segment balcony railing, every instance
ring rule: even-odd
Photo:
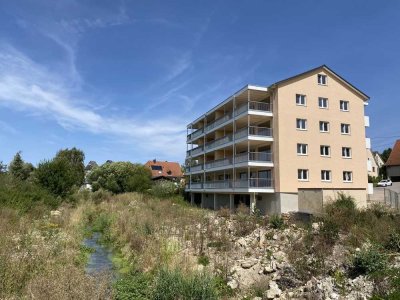
[[[253,110],[265,112],[272,112],[272,105],[271,103],[259,102],[251,101],[244,104],[242,105],[235,110],[235,116],[237,116],[249,110]]]
[[[196,138],[202,134],[204,133],[204,128],[199,128],[201,129],[198,129],[187,136],[187,140],[195,139]]]
[[[204,188],[207,189],[227,189],[232,188],[232,181],[230,180],[219,180],[217,181],[206,181],[204,184]]]
[[[203,146],[199,146],[191,150],[188,150],[187,153],[188,156],[193,156],[198,154],[202,152],[203,152],[204,148]]]
[[[251,126],[250,127],[246,127],[238,130],[235,134],[235,139],[239,139],[250,135],[255,136],[272,137],[272,128],[265,127]]]
[[[226,122],[232,118],[232,114],[230,113],[228,113],[223,116],[217,119],[211,123],[206,126],[205,128],[206,132],[207,132],[220,125]]]
[[[251,179],[237,180],[234,183],[234,187],[237,188],[269,188],[273,187],[273,182],[272,178],[249,178]]]
[[[192,182],[187,185],[186,186],[187,189],[202,189],[203,187],[203,183],[201,182]]]
[[[187,167],[188,172],[194,172],[203,170],[203,164],[198,164],[196,165],[195,165]]]
[[[270,152],[244,152],[246,153],[241,153],[236,155],[235,158],[235,163],[239,163],[244,162],[253,161],[268,162],[272,162],[272,153]]]
[[[215,148],[224,144],[228,143],[232,141],[232,134],[229,134],[223,137],[213,141],[206,144],[205,149],[207,150],[211,150],[209,149]]]
[[[220,159],[208,162],[205,163],[205,168],[206,170],[209,169],[220,167],[226,166],[231,164],[232,162],[233,161],[229,158],[222,158],[224,159]]]

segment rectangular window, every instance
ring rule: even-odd
[[[321,180],[324,181],[331,181],[331,171],[329,170],[321,170]]]
[[[346,124],[342,123],[341,126],[341,133],[344,134],[350,134],[350,124]]]
[[[326,98],[319,97],[318,100],[319,108],[322,108],[327,109],[328,107],[328,99]]]
[[[340,110],[343,111],[349,111],[349,102],[344,100],[340,100]]]
[[[321,145],[320,148],[320,155],[323,156],[330,156],[330,146],[325,145]]]
[[[308,170],[306,169],[298,169],[298,180],[304,181],[308,181]]]
[[[345,158],[351,158],[351,148],[349,147],[342,147],[342,157]]]
[[[152,170],[161,171],[162,171],[162,166],[158,165],[152,165],[151,168]]]
[[[327,83],[327,76],[322,74],[318,74],[318,84],[321,85],[326,85]]]
[[[305,119],[296,119],[296,125],[297,129],[302,130],[306,130],[307,128],[307,120]]]
[[[306,97],[305,95],[297,94],[296,95],[296,104],[299,105],[305,106],[306,104]]]
[[[352,172],[350,171],[343,171],[343,181],[346,182],[352,182],[353,180],[352,176]]]
[[[309,145],[305,144],[298,143],[297,146],[297,154],[300,155],[307,155],[308,153],[308,146]]]
[[[324,121],[321,121],[319,122],[320,132],[329,132],[329,122]]]

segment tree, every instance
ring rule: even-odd
[[[101,188],[115,193],[132,192],[134,191],[141,192],[148,190],[151,186],[151,173],[149,169],[140,164],[133,164],[129,162],[106,162],[105,164],[93,169],[89,176],[89,183],[91,183],[93,191],[99,190]]]
[[[392,148],[388,148],[384,150],[380,155],[383,161],[386,162],[388,159],[392,150]]]
[[[64,197],[71,193],[74,187],[80,187],[84,181],[84,152],[75,148],[70,149],[60,150],[55,157],[51,160],[40,162],[35,172],[35,178],[40,185],[48,190],[53,194],[59,196]]]
[[[21,151],[20,151],[15,154],[15,155],[12,161],[10,162],[9,167],[9,171],[11,175],[14,179],[23,180],[24,180],[28,179],[31,173],[33,172],[34,168],[32,164],[30,163],[25,163],[21,155]]]
[[[0,174],[6,173],[7,169],[7,165],[2,162],[4,161],[0,161]]]

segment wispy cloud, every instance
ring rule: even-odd
[[[15,128],[8,124],[2,121],[0,121],[0,131],[10,134],[16,134],[17,132],[17,130]]]
[[[111,135],[125,140],[137,146],[143,151],[147,150],[150,155],[155,155],[161,151],[167,151],[173,157],[177,159],[183,157],[184,133],[185,121],[164,117],[150,119],[142,118],[141,119],[107,115],[106,113],[97,112],[82,103],[90,102],[90,100],[81,101],[76,93],[68,89],[60,78],[42,67],[20,52],[10,47],[0,47],[0,104],[9,108],[28,112],[32,112],[48,119],[56,121],[59,125],[69,130],[81,130],[97,134]]]

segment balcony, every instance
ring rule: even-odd
[[[186,185],[186,189],[202,189],[203,187],[203,183],[199,182],[192,182]]]
[[[193,172],[202,171],[203,169],[203,164],[198,164],[196,165],[195,165],[187,167],[187,171],[189,172]]]
[[[248,111],[267,112],[272,112],[272,105],[271,103],[259,102],[251,101],[237,108],[237,110],[235,110],[235,116],[237,116],[243,113]]]
[[[204,133],[204,128],[199,128],[201,129],[198,129],[187,136],[187,139],[188,141],[196,138],[200,136]]]
[[[365,127],[369,127],[370,125],[370,121],[369,116],[364,116],[364,121]]]
[[[213,160],[215,161],[210,161],[205,163],[205,169],[208,170],[217,168],[227,166],[232,164],[232,160],[229,158],[222,158],[224,159]]]
[[[229,134],[223,137],[213,141],[206,144],[205,147],[206,150],[210,150],[214,148],[216,148],[220,146],[231,142],[232,140],[232,134]]]
[[[209,124],[205,127],[205,131],[208,132],[213,129],[226,122],[232,119],[232,113],[228,113],[223,116],[217,119],[211,123]]]
[[[272,188],[273,186],[273,182],[272,178],[249,178],[251,179],[240,180],[236,180],[234,183],[234,187],[237,188]]]
[[[371,149],[371,142],[370,138],[366,138],[366,147],[367,149]]]
[[[217,181],[208,181],[204,183],[204,189],[231,189],[232,187],[232,181],[230,180],[221,180]]]
[[[237,140],[243,138],[247,136],[268,137],[272,137],[272,128],[265,127],[251,126],[250,127],[246,127],[239,130],[235,133],[235,140]]]
[[[235,164],[241,163],[244,162],[272,162],[272,153],[268,152],[244,152],[246,153],[241,153],[236,155],[235,158]]]
[[[191,150],[188,150],[187,152],[187,156],[194,156],[199,154],[203,152],[204,151],[204,147],[203,146],[199,146]]]

